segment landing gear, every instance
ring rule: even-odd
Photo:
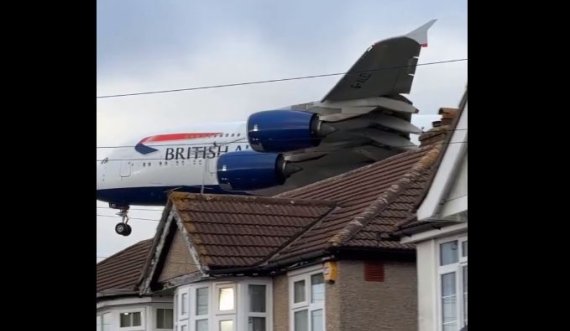
[[[110,207],[113,208],[120,209],[120,210],[117,214],[117,215],[122,217],[122,222],[118,223],[115,227],[115,229],[116,233],[120,235],[127,236],[131,234],[132,230],[132,228],[127,224],[129,219],[128,215],[128,211],[129,207],[127,206],[120,206],[120,207],[110,203]]]
[[[131,228],[128,224],[124,223],[121,222],[116,225],[115,228],[116,233],[120,235],[127,236],[130,234],[132,229]]]

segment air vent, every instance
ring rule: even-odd
[[[374,262],[367,261],[366,263],[365,261],[364,275],[365,281],[378,282],[383,282],[384,280],[384,265],[382,262],[378,262],[374,261]]]

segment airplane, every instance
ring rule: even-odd
[[[411,124],[411,116],[419,111],[404,95],[410,92],[421,48],[427,46],[427,31],[437,20],[431,20],[408,34],[383,40],[370,46],[351,68],[321,100],[253,113],[244,122],[215,124],[207,127],[190,127],[184,132],[175,132],[152,135],[115,149],[97,167],[97,199],[108,203],[111,208],[118,209],[123,220],[115,226],[115,232],[126,237],[132,232],[128,223],[128,210],[130,205],[164,205],[170,192],[174,191],[221,194],[246,194],[269,195],[306,185],[383,159],[409,149],[417,148],[410,140],[410,134],[420,134],[422,130]]]

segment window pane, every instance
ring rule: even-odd
[[[305,282],[306,281],[302,280],[294,283],[294,303],[303,302],[306,300],[305,297]]]
[[[187,314],[187,293],[182,293],[181,298],[181,314],[183,315]]]
[[[225,321],[220,321],[220,331],[233,331],[233,320],[223,320]]]
[[[196,323],[196,331],[208,331],[208,320],[206,319],[202,319],[204,320],[197,320]]]
[[[139,312],[134,312],[136,313],[132,313],[132,326],[140,326],[141,324],[141,313]]]
[[[450,242],[444,243],[440,245],[440,257],[441,265],[445,265],[453,263],[456,263],[458,260],[458,254],[457,250],[458,246],[457,241],[454,241]]]
[[[456,323],[454,322],[455,323],[445,324],[443,325],[442,330],[445,331],[457,331]]]
[[[266,285],[249,285],[248,287],[250,302],[250,312],[266,312]]]
[[[467,257],[468,251],[468,243],[467,241],[463,241],[462,244],[462,257]]]
[[[311,331],[322,331],[324,330],[323,325],[323,311],[324,310],[321,309],[317,310],[311,311]]]
[[[457,307],[456,302],[456,283],[455,285],[456,277],[455,272],[444,274],[441,277],[441,283],[442,299],[441,303],[442,311],[442,321],[445,330],[446,325],[456,324],[457,317],[456,314]]]
[[[166,329],[172,329],[173,327],[173,310],[171,309],[157,309],[157,321],[156,326],[157,328]]]
[[[324,301],[324,278],[322,273],[318,273],[320,274],[312,275],[311,278],[311,302],[319,302]]]
[[[104,314],[103,315],[102,326],[102,330],[104,331],[111,330],[111,313],[106,313]]]
[[[266,322],[264,317],[249,317],[248,322],[248,331],[265,331],[266,329]]]
[[[208,288],[198,288],[196,292],[196,315],[204,315],[208,314]]]
[[[303,311],[299,311],[295,312],[294,317],[294,331],[308,331],[308,317],[307,310],[301,310]]]
[[[219,291],[219,310],[222,311],[233,310],[234,308],[234,289],[232,288],[220,288]],[[226,322],[228,321],[223,321]]]
[[[127,327],[131,326],[130,323],[130,317],[128,313],[121,313],[120,316],[120,327]]]
[[[464,324],[467,325],[468,317],[468,267],[464,266],[462,271],[463,275],[463,307],[464,311],[463,312]]]
[[[182,331],[187,331],[187,326],[186,325],[182,325],[180,329]]]

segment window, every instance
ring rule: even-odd
[[[248,316],[247,314],[248,331],[267,331],[267,310],[266,306],[267,296],[267,285],[248,284],[247,288],[248,294]]]
[[[208,304],[209,294],[208,296],[209,288],[207,287],[203,287],[195,289],[195,303],[194,322],[196,331],[208,331]]]
[[[451,240],[447,239],[439,243],[439,265],[438,269],[439,279],[439,311],[441,331],[457,331],[467,324],[468,319],[467,300],[468,293],[467,274],[467,237],[462,237]]]
[[[218,306],[219,311],[230,311],[234,310],[234,289],[232,288],[220,288],[218,294],[220,295],[218,296],[219,308]]]
[[[125,313],[120,313],[120,328],[129,327],[141,326],[141,312],[123,312]]]
[[[102,329],[103,331],[112,330],[112,317],[111,313],[104,313],[102,317]]]
[[[271,318],[272,307],[271,296],[271,281],[254,279],[235,282],[201,282],[179,287],[175,292],[178,297],[187,296],[188,300],[186,316],[182,314],[182,306],[174,307],[179,314],[174,317],[179,331],[183,325],[187,327],[187,331],[272,331]]]
[[[324,331],[324,326],[325,322],[324,315],[325,290],[323,273],[319,269],[315,271],[295,276],[290,278],[290,304],[291,310],[290,314],[292,331]]]
[[[187,304],[188,300],[187,297],[187,293],[183,293],[182,292],[180,305],[181,315],[185,315],[188,313]]]
[[[156,328],[159,329],[172,329],[173,327],[173,309],[165,309],[160,308],[156,309]]]

